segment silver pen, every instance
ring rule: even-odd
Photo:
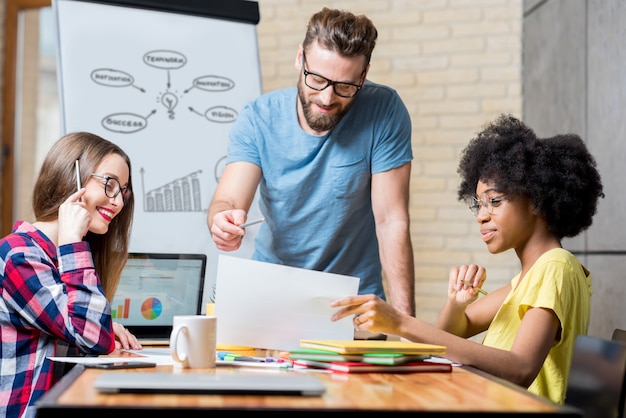
[[[79,161],[78,158],[75,162],[76,180],[77,190],[80,190],[82,186],[81,184],[80,169],[79,165]]]
[[[250,226],[261,223],[266,221],[265,217],[261,218],[261,219],[249,222],[239,225],[238,226],[243,229]]]

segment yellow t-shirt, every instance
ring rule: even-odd
[[[546,397],[557,403],[563,403],[564,399],[575,340],[578,334],[587,334],[590,315],[591,289],[591,275],[569,251],[560,248],[548,251],[539,258],[527,273],[517,289],[519,274],[512,279],[511,284],[513,289],[506,298],[487,331],[483,341],[484,345],[505,350],[510,350],[523,317],[529,309],[538,307],[553,310],[560,323],[560,338],[551,348],[537,377],[528,388],[530,392]]]

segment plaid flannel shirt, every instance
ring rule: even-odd
[[[34,404],[52,385],[52,364],[47,357],[56,355],[56,343],[63,341],[84,353],[95,354],[109,354],[115,347],[110,305],[104,294],[99,277],[95,270],[89,244],[83,241],[57,247],[42,233],[33,226],[25,222],[16,222],[13,233],[0,240],[0,417],[31,417],[35,415]]]

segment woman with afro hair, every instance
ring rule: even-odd
[[[573,254],[562,248],[562,238],[575,236],[591,226],[599,198],[604,197],[601,179],[594,159],[579,136],[570,134],[541,139],[519,120],[509,115],[501,115],[473,138],[462,153],[458,171],[461,177],[458,193],[459,200],[466,201],[478,224],[481,238],[491,253],[501,253],[513,248],[521,264],[521,271],[505,286],[479,298],[479,292],[487,277],[486,268],[476,265],[463,265],[452,268],[449,275],[448,298],[439,316],[436,327],[398,311],[374,295],[351,296],[333,302],[331,306],[343,308],[334,314],[332,321],[354,314],[354,324],[357,329],[394,335],[413,341],[447,346],[446,357],[453,361],[472,366],[526,388],[531,392],[563,404],[575,339],[580,334],[587,334],[590,314],[591,289],[591,275]],[[485,331],[482,343],[467,339]]]

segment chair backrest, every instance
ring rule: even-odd
[[[612,336],[612,340],[614,341],[618,341],[626,343],[626,330],[618,328],[615,328],[613,333]],[[624,385],[622,389],[622,393],[623,391],[622,397],[624,398],[624,402],[622,408],[623,408],[620,414],[620,418],[625,418],[626,410],[626,379],[625,377]]]
[[[617,341],[626,342],[626,330],[617,328],[613,330],[612,339],[613,341]]]
[[[576,339],[567,386],[565,403],[583,410],[585,418],[621,418],[624,413],[625,394],[624,385],[626,374],[626,344],[622,342],[604,339],[580,334]]]

